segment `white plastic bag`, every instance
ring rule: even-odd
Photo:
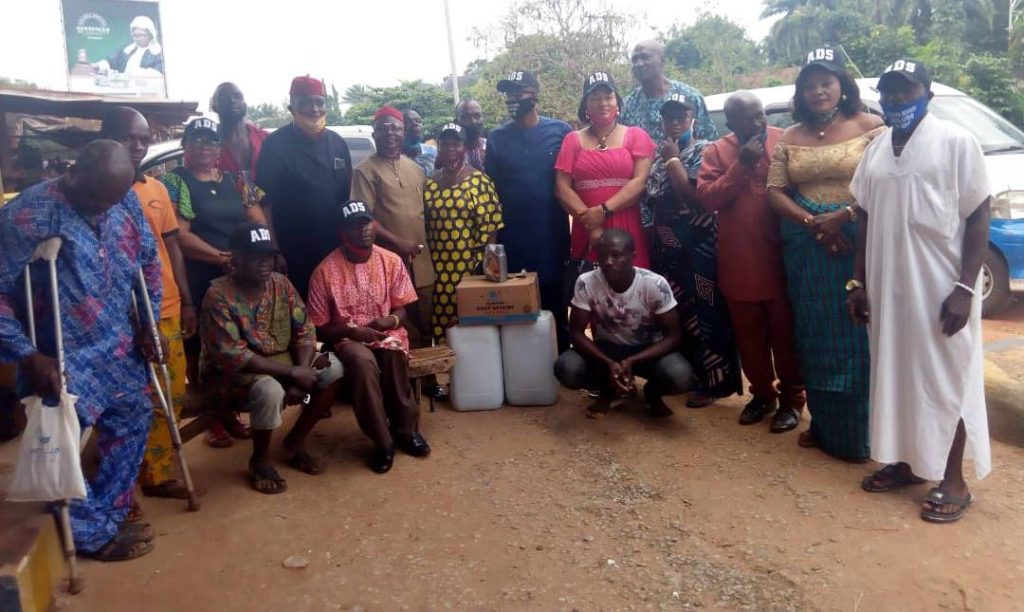
[[[7,499],[11,501],[51,501],[63,499],[85,499],[86,490],[80,459],[80,427],[75,409],[76,396],[62,392],[58,406],[46,406],[38,395],[23,399],[27,415],[27,426],[22,435],[14,477],[9,489]]]

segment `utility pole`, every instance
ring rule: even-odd
[[[446,25],[450,64],[450,75],[454,104],[458,104],[460,100],[460,96],[457,71],[457,66],[455,56],[453,37],[449,4],[449,0],[443,0]]]

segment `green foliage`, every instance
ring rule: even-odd
[[[264,128],[276,128],[281,127],[291,122],[291,116],[284,105],[279,105],[268,103],[263,103],[258,105],[249,107],[247,111],[247,115],[249,119]]]
[[[352,104],[338,123],[342,125],[369,125],[376,110],[384,105],[390,105],[400,109],[413,108],[421,115],[424,125],[424,134],[432,136],[446,123],[453,119],[453,106],[451,95],[443,90],[441,85],[417,81],[404,81],[394,87],[376,87],[361,85],[348,88],[344,96],[344,101]]]
[[[707,93],[730,91],[743,87],[742,78],[763,70],[766,66],[766,62],[757,46],[747,35],[746,31],[739,25],[721,16],[703,13],[691,27],[673,26],[663,38],[666,49],[666,63],[671,62],[680,70],[683,80]]]
[[[849,54],[850,58],[862,74],[866,76],[876,75],[897,58],[913,55],[912,51],[915,45],[915,34],[912,26],[904,25],[896,28],[886,25],[873,25],[866,31],[841,42],[843,49]]]
[[[1019,90],[1014,88],[1013,76],[1007,58],[984,54],[971,56],[965,63],[964,68],[968,81],[966,92],[979,99],[996,111],[1019,126],[1024,125],[1024,98]]]

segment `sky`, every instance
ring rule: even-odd
[[[320,77],[343,92],[350,85],[390,86],[406,79],[440,83],[450,71],[443,0],[392,0],[388,4],[359,0],[291,0],[284,2],[265,0],[161,0],[162,29],[158,36],[164,48],[169,98],[199,102],[200,111],[207,109],[210,95],[219,82],[231,80],[240,86],[250,104],[284,102],[292,76],[308,74]],[[60,0],[2,1],[0,20],[8,25],[0,37],[0,76],[27,80],[47,89],[67,90]],[[765,38],[772,22],[759,20],[762,0],[631,0],[614,6],[635,16],[636,26],[626,35],[629,41],[638,41],[668,29],[675,23],[690,24],[704,11],[724,15],[747,29],[754,41]],[[493,57],[499,50],[479,46],[470,40],[473,30],[494,24],[516,4],[515,0],[449,0],[458,73],[474,59]]]

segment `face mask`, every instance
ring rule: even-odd
[[[916,100],[903,104],[882,104],[883,115],[885,123],[897,131],[906,131],[912,128],[920,119],[925,113],[928,103],[927,93]]]
[[[370,257],[372,249],[372,245],[368,248],[354,242],[350,239],[346,233],[342,233],[341,240],[344,252],[349,256],[348,259],[355,262],[364,262]]]
[[[509,104],[507,106],[510,118],[514,120],[518,120],[524,118],[532,112],[536,106],[537,101],[536,98],[528,97]]]
[[[295,126],[303,133],[309,136],[317,136],[325,130],[326,126],[326,114],[317,118],[312,118],[296,113],[293,116]]]
[[[602,129],[608,128],[618,120],[619,111],[617,108],[610,116],[597,118],[593,117],[590,118],[590,122],[595,128]]]

